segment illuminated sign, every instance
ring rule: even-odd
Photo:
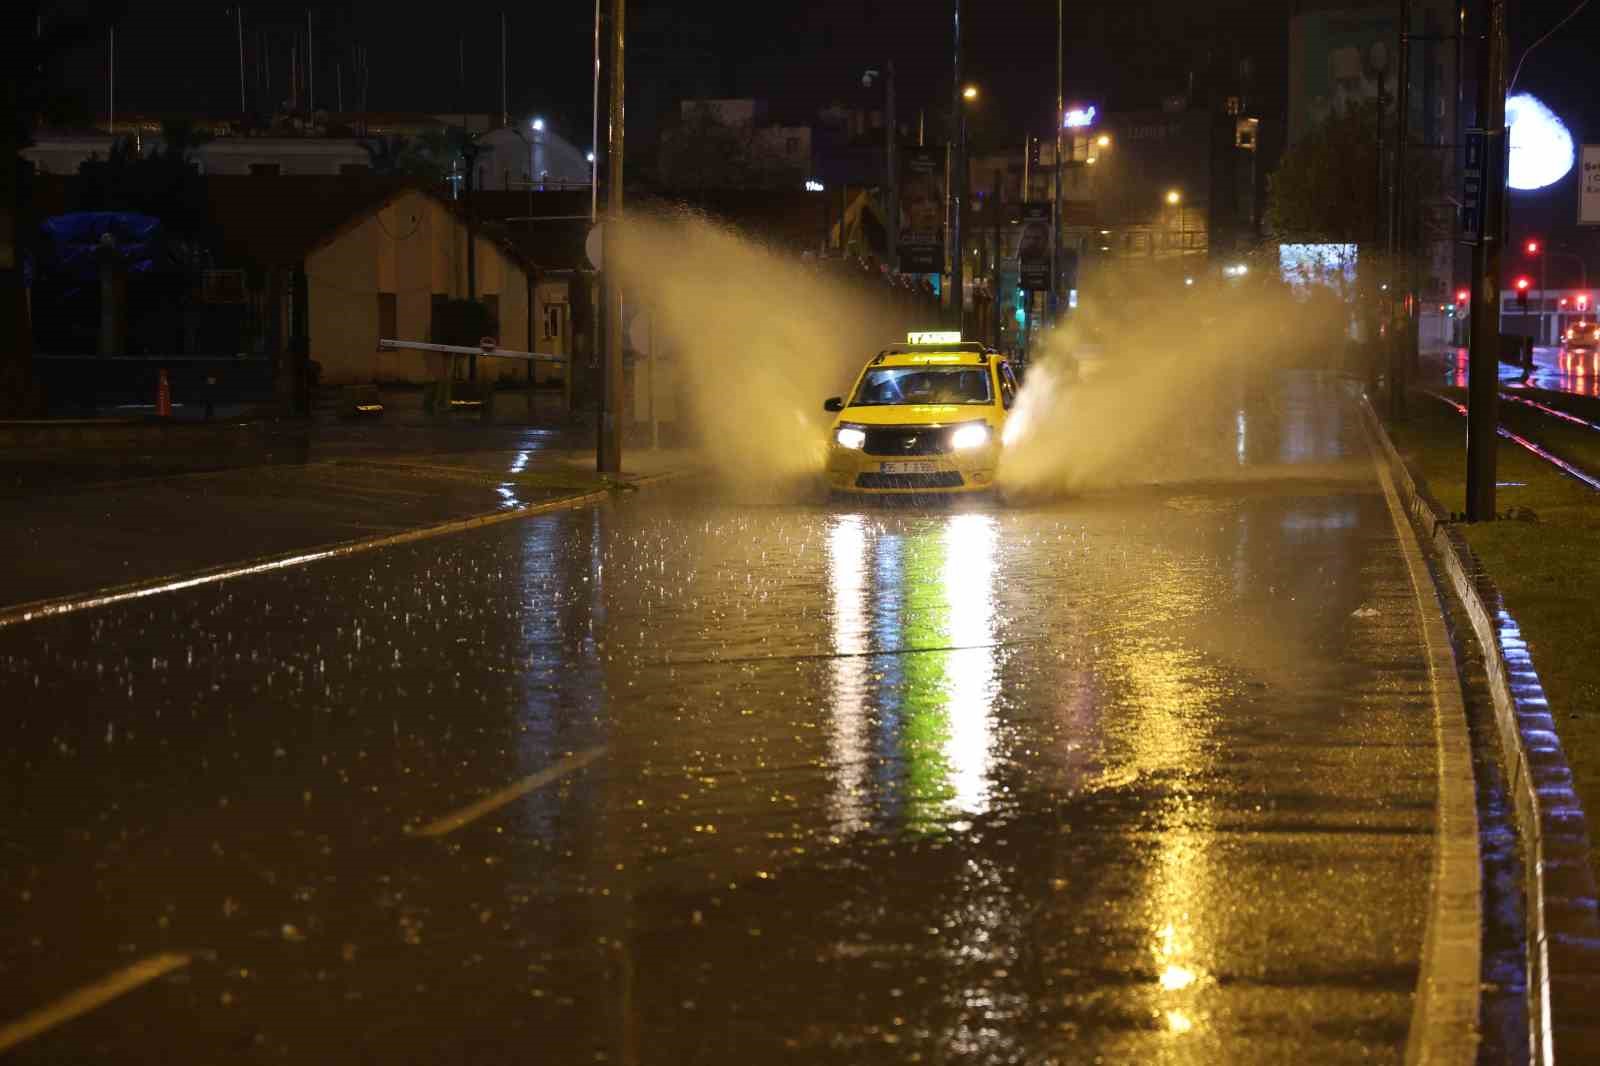
[[[1082,128],[1091,126],[1095,122],[1097,113],[1096,106],[1068,109],[1065,113],[1063,124],[1064,128]]]
[[[961,344],[962,336],[959,331],[914,331],[907,334],[907,343],[914,345]]]
[[[812,192],[819,192],[824,191],[824,184],[813,179],[805,181],[805,191]]]

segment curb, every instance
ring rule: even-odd
[[[0,450],[33,449],[44,447],[101,447],[123,445],[178,447],[237,445],[256,442],[269,427],[269,423],[260,419],[169,422],[147,419],[81,419],[81,420],[0,421]]]
[[[1369,431],[1379,440],[1415,525],[1427,532],[1452,588],[1464,607],[1484,656],[1499,743],[1523,857],[1530,1062],[1541,1064],[1594,1061],[1600,1054],[1600,934],[1600,905],[1590,864],[1590,842],[1583,810],[1572,786],[1572,775],[1541,685],[1516,622],[1505,609],[1500,594],[1459,533],[1448,524],[1441,508],[1419,488],[1367,398],[1361,404]]]
[[[1421,546],[1373,433],[1367,435],[1370,453],[1400,545],[1416,602],[1421,633],[1427,652],[1435,739],[1437,782],[1436,829],[1430,876],[1429,906],[1405,1057],[1407,1064],[1448,1064],[1466,1066],[1476,1060],[1480,1039],[1483,920],[1482,869],[1472,753],[1458,665],[1434,582]]]
[[[320,548],[259,557],[240,563],[113,586],[88,593],[37,600],[0,608],[0,628],[219,582],[438,537],[563,510],[577,509],[609,499],[614,490],[607,488],[503,510],[476,515],[400,532],[339,542]],[[643,476],[618,484],[628,489],[642,489],[688,476],[692,471],[682,470]]]

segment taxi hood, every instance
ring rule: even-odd
[[[933,424],[940,425],[981,420],[988,421],[993,419],[999,409],[996,404],[893,405],[846,406],[837,416],[838,421],[864,425],[912,425]]]

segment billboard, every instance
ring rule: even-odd
[[[1381,90],[1386,99],[1393,101],[1396,92],[1398,15],[1388,7],[1315,11],[1295,16],[1290,22],[1290,97],[1288,137],[1292,145],[1331,114],[1343,112],[1348,104],[1375,99]]]
[[[946,216],[946,150],[944,146],[900,146],[899,205],[900,221],[898,242],[899,270],[906,273],[942,273],[945,268],[944,235]]]
[[[1019,272],[1019,286],[1028,291],[1050,291],[1051,257],[1051,204],[1046,202],[1024,203],[1021,210],[1021,231],[1018,250]]]
[[[1579,224],[1585,226],[1600,226],[1600,145],[1584,144],[1581,150],[1580,173]]]

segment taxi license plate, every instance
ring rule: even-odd
[[[931,474],[939,472],[939,467],[937,463],[928,461],[890,461],[881,463],[881,474]]]

